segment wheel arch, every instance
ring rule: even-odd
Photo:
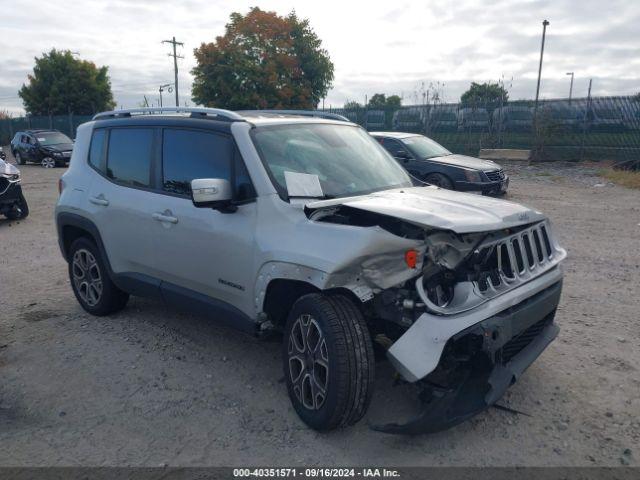
[[[57,214],[56,219],[58,234],[59,245],[63,256],[68,263],[69,260],[68,255],[69,249],[74,241],[79,238],[84,237],[89,239],[95,243],[104,261],[108,271],[109,276],[113,278],[113,272],[97,226],[90,220],[79,215],[67,212],[62,212]]]
[[[322,271],[289,263],[269,262],[261,268],[257,278],[255,293],[255,307],[258,315],[266,314],[276,327],[283,326],[290,310],[297,299],[309,293],[341,294],[352,300],[359,309],[363,301],[353,289],[346,284],[335,284],[329,281],[333,277]]]

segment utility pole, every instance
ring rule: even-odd
[[[535,101],[534,108],[534,125],[537,125],[537,112],[539,96],[540,85],[541,77],[541,72],[543,60],[544,49],[546,32],[546,28],[550,23],[545,19],[542,23],[543,27],[543,32],[542,37],[540,59],[539,64],[539,68],[537,84]]]
[[[177,58],[184,58],[183,56],[177,55],[176,50],[177,45],[183,46],[184,44],[176,41],[175,36],[170,40],[165,40],[161,43],[168,43],[172,44],[173,49],[173,53],[167,55],[173,57],[174,61],[174,69],[175,83],[174,81],[175,89],[175,101],[176,107],[179,107],[178,81],[178,75]]]
[[[569,100],[569,105],[571,105],[572,95],[572,91],[574,79],[574,72],[567,72],[566,75],[570,75],[571,77],[570,85]]]

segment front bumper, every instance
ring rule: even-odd
[[[0,182],[0,206],[13,205],[21,199],[22,193],[21,186],[19,182],[10,183],[3,179]]]
[[[444,318],[427,314],[421,315],[414,325],[389,348],[387,355],[400,374],[418,389],[424,411],[413,420],[405,424],[390,424],[372,427],[376,430],[388,433],[414,434],[440,431],[462,422],[495,403],[557,336],[559,329],[554,322],[554,316],[561,294],[562,282],[560,269],[556,268],[548,273],[469,312]]]
[[[494,194],[504,193],[507,191],[509,184],[509,177],[505,176],[503,180],[497,181],[478,182],[456,181],[455,184],[455,189],[459,191],[480,191],[487,194],[493,193]]]

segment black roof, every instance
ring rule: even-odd
[[[136,126],[142,127],[146,126],[153,127],[174,127],[208,129],[225,133],[230,133],[232,122],[201,117],[191,117],[172,115],[138,115],[127,117],[110,117],[95,120],[95,128],[108,127]]]

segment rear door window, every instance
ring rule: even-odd
[[[151,186],[150,177],[150,170],[153,147],[154,130],[149,128],[118,128],[110,130],[107,162],[107,177],[121,184],[134,187],[147,187]]]

